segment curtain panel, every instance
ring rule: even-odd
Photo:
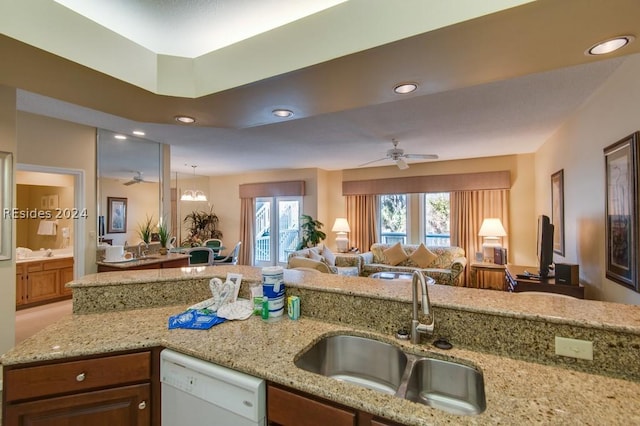
[[[362,252],[368,251],[373,243],[377,241],[377,221],[376,195],[352,195],[345,197],[347,221],[350,223],[351,232],[349,236],[350,244],[358,248]]]
[[[485,218],[500,218],[507,235],[502,242],[502,246],[508,249],[509,222],[508,208],[509,204],[509,190],[503,189],[501,190],[475,191],[462,191],[452,192],[450,196],[451,210],[451,221],[450,228],[452,245],[457,245],[464,249],[468,260],[462,283],[466,286],[471,286],[470,273],[470,264],[475,262],[475,253],[482,251],[483,238],[477,235]],[[480,287],[503,288],[503,279],[492,273],[484,274],[480,271],[477,275],[477,283]]]
[[[238,264],[245,265],[252,265],[253,254],[254,246],[253,242],[255,237],[255,233],[254,229],[255,225],[255,219],[254,198],[241,198],[240,227],[240,241],[243,241],[239,255]]]

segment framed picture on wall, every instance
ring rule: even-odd
[[[637,132],[605,148],[604,147],[605,165],[606,193],[606,277],[614,281],[638,291],[638,228],[637,192],[638,188],[638,141],[639,133]]]
[[[553,251],[559,255],[564,256],[565,252],[564,221],[564,174],[563,169],[551,175],[551,186],[552,208],[552,213],[551,220],[554,226]]]
[[[127,198],[111,197],[107,197],[107,233],[126,233],[127,228],[126,223],[127,225]]]

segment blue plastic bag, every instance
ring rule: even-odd
[[[182,313],[170,317],[168,323],[168,328],[171,329],[179,328],[188,329],[209,329],[215,325],[219,324],[226,321],[226,319],[218,317],[216,313],[207,309],[197,310],[190,309]]]

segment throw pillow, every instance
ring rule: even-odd
[[[417,264],[421,268],[426,268],[433,263],[438,256],[432,252],[426,247],[421,243],[419,247],[409,256],[413,262]]]
[[[334,253],[326,246],[324,246],[322,253],[322,255],[325,259],[326,263],[330,266],[335,266],[335,262],[336,258]]]
[[[325,259],[319,253],[314,250],[310,250],[309,253],[309,258],[316,261],[322,261]]]
[[[393,246],[383,251],[384,255],[387,260],[388,264],[393,266],[397,265],[407,259],[408,257],[401,244],[398,242]]]

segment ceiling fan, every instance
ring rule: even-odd
[[[123,183],[123,185],[127,186],[140,183],[149,183],[143,179],[142,172],[138,171],[134,171],[135,174],[132,179],[128,181]]]
[[[359,165],[359,167],[365,166],[379,161],[387,160],[391,160],[395,162],[399,169],[404,170],[409,168],[409,166],[404,159],[438,159],[438,155],[432,154],[405,154],[403,149],[397,147],[398,143],[398,139],[392,139],[393,148],[388,150],[386,154],[386,157],[364,163]]]

